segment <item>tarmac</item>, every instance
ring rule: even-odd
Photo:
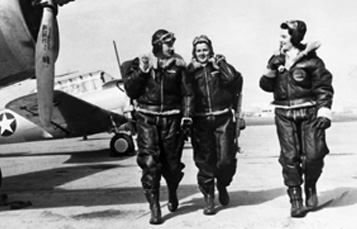
[[[317,228],[330,229],[348,229],[357,228],[357,130],[357,122],[337,122],[327,132],[327,140],[331,153],[326,157],[324,171],[318,183],[319,207],[300,219],[290,218],[290,205],[282,179],[281,168],[278,162],[279,148],[274,125],[256,126],[248,126],[242,133],[240,140],[243,153],[238,155],[238,168],[232,184],[228,188],[231,200],[229,205],[223,208],[216,199],[217,214],[210,216],[203,215],[204,200],[196,185],[197,170],[192,160],[192,149],[188,141],[185,146],[183,157],[185,175],[179,188],[178,193],[180,204],[179,209],[172,214],[167,208],[167,191],[165,181],[161,182],[161,204],[164,223],[160,225],[149,225],[150,211],[140,185],[141,171],[137,165],[135,156],[116,158],[109,157],[110,134],[101,134],[89,136],[87,141],[80,138],[0,145],[0,163],[3,175],[2,192],[8,195],[7,205],[0,206],[0,229],[78,229],[147,228],[168,228],[173,229],[192,228],[217,229],[221,228],[248,229]],[[17,204],[17,200],[32,205],[19,209],[12,209],[10,203]]]

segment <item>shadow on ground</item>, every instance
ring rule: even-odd
[[[15,158],[19,157],[23,158],[30,157],[40,157],[57,156],[61,156],[70,155],[70,158],[64,163],[82,163],[103,162],[118,161],[127,159],[129,157],[133,156],[137,153],[135,152],[134,151],[131,155],[120,157],[110,157],[110,150],[108,149],[103,149],[99,150],[86,151],[68,152],[56,152],[40,153],[36,153],[20,152],[8,154],[0,154],[0,158]]]
[[[235,208],[246,205],[256,205],[261,204],[265,202],[270,201],[278,197],[286,194],[285,188],[276,188],[274,189],[270,189],[258,191],[240,191],[230,192],[230,202],[228,206],[222,207],[218,202],[218,198],[215,199],[217,213],[218,215],[220,211],[224,211],[224,209]],[[180,207],[177,212],[164,216],[164,220],[166,220],[176,216],[181,215],[188,214],[192,212],[203,210],[205,205],[204,201],[203,196],[198,198],[194,198],[188,201],[184,201],[180,203]]]
[[[33,205],[27,209],[38,209],[77,206],[94,206],[119,205],[141,203],[147,203],[142,190],[141,185],[137,187],[110,188],[86,189],[64,190],[57,189],[55,190],[32,190],[24,192],[15,192],[9,193],[9,201],[31,201]],[[230,193],[231,200],[230,205],[226,208],[233,208],[245,205],[256,205],[273,199],[285,194],[284,189],[280,188],[253,192],[245,191],[238,191]],[[169,218],[175,216],[192,212],[203,209],[204,205],[204,201],[202,197],[195,197],[187,201],[183,201],[191,196],[196,195],[199,191],[196,185],[181,185],[179,188],[178,195],[180,199],[180,207],[178,211],[173,214],[169,214],[165,216]],[[167,204],[167,187],[162,185],[160,193],[160,199],[163,209]],[[217,208],[218,211],[223,210],[218,203],[216,198]]]
[[[357,202],[357,188],[345,187],[339,187],[333,190],[321,193],[319,201],[321,205],[325,205],[325,207],[342,207],[356,204]]]

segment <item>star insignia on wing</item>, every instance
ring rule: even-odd
[[[3,136],[8,136],[12,135],[15,131],[16,127],[16,120],[14,116],[12,114],[8,113],[4,113],[0,114],[0,135]]]

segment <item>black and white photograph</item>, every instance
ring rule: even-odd
[[[0,229],[111,229],[118,228],[139,229],[144,228],[263,229],[356,229],[357,195],[357,3],[352,0],[165,0],[0,0]]]

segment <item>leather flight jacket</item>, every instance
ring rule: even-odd
[[[313,51],[296,63],[289,69],[282,69],[277,72],[275,77],[270,77],[262,76],[260,80],[260,87],[265,91],[274,93],[274,99],[273,104],[280,106],[297,106],[300,104],[304,104],[304,106],[310,106],[315,105],[319,108],[324,107],[331,108],[334,91],[332,85],[332,74],[326,69],[323,61],[318,57],[314,51]]]

